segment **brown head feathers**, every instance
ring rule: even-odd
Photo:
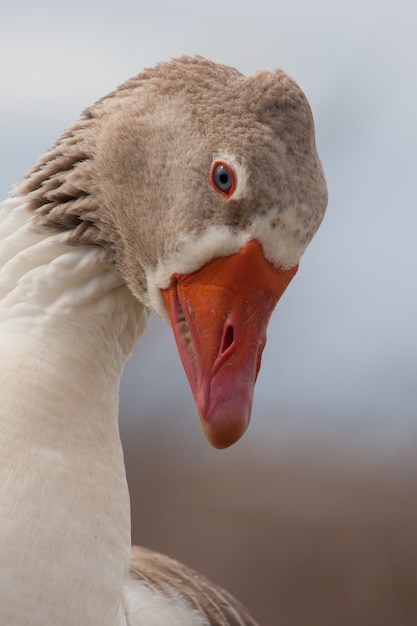
[[[30,205],[42,227],[67,230],[69,244],[94,244],[103,246],[126,280],[134,294],[149,305],[147,287],[149,273],[177,254],[185,241],[196,243],[208,230],[235,233],[253,228],[267,252],[274,263],[288,266],[297,261],[321,222],[327,202],[326,184],[315,146],[314,126],[310,107],[301,89],[281,69],[274,72],[260,71],[254,76],[245,77],[238,70],[197,57],[183,57],[144,71],[84,111],[82,118],[66,131],[30,172],[16,193],[28,194]],[[230,160],[240,172],[240,191],[228,200],[215,193],[209,179],[212,161],[219,156]],[[212,254],[223,255],[221,247]],[[265,220],[261,229],[259,219]]]

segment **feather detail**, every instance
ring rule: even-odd
[[[169,602],[174,608],[176,605],[183,606],[185,602],[195,620],[199,619],[204,626],[258,626],[244,606],[230,594],[210,581],[206,578],[192,569],[177,561],[164,555],[134,545],[132,549],[132,556],[130,568],[130,579],[143,585]],[[132,615],[132,626],[141,622],[135,622]]]

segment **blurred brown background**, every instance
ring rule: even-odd
[[[249,607],[262,626],[417,626],[417,484],[416,443],[411,421],[408,431],[402,427],[405,404],[387,409],[391,416],[389,423],[375,407],[351,409],[342,395],[335,410],[331,404],[320,414],[314,394],[306,389],[306,379],[300,377],[298,388],[290,393],[283,383],[290,351],[270,338],[256,389],[252,423],[242,440],[225,451],[212,450],[201,432],[194,404],[168,327],[151,318],[149,327],[123,374],[121,394],[121,429],[132,501],[133,541],[175,557],[230,591]],[[265,387],[262,379],[268,372],[276,378],[272,390]],[[302,398],[305,412],[297,415],[293,408]],[[330,382],[323,378],[319,391],[325,394]],[[343,360],[335,366],[343,376]],[[314,355],[321,362],[321,353]]]
[[[133,541],[168,554],[190,565],[230,591],[245,603],[263,626],[415,626],[417,622],[417,481],[412,460],[403,458],[366,459],[344,449],[342,458],[335,449],[296,445],[265,454],[249,441],[227,451],[204,451],[205,441],[194,450],[166,436],[163,431],[142,428],[140,440],[130,431],[125,440],[126,460],[132,500]]]

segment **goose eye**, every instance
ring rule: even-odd
[[[213,163],[210,174],[210,180],[215,190],[225,197],[230,197],[236,189],[236,175],[231,165],[225,162],[217,161]]]

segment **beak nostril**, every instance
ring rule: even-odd
[[[234,330],[233,325],[229,324],[228,324],[225,329],[222,342],[221,349],[220,353],[223,354],[230,348],[234,341]]]

